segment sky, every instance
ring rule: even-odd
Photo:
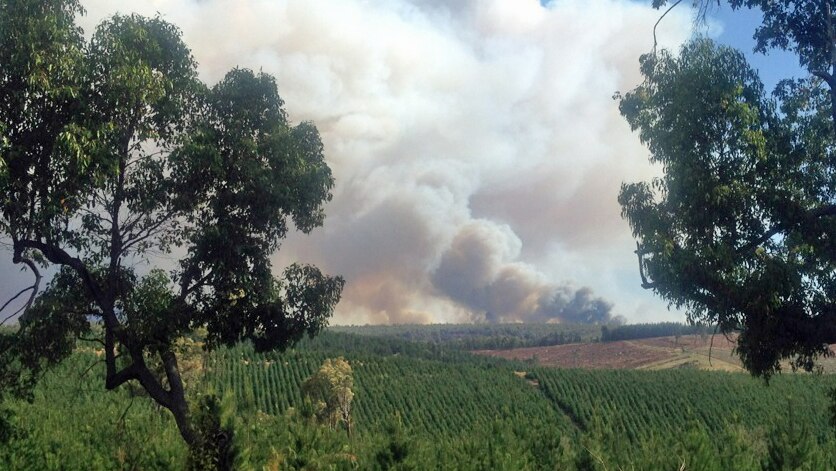
[[[276,272],[293,261],[315,264],[328,273],[344,275],[347,283],[332,324],[520,321],[605,322],[617,316],[630,322],[682,321],[685,317],[640,287],[633,238],[616,200],[621,183],[649,179],[660,171],[648,164],[648,153],[619,114],[612,94],[630,90],[639,82],[638,57],[652,48],[652,29],[660,14],[645,2],[622,0],[554,0],[544,6],[537,0],[87,0],[80,23],[89,34],[100,20],[117,12],[160,16],[179,26],[198,63],[201,78],[212,85],[233,67],[246,67],[275,75],[291,121],[314,121],[321,134],[336,183],[324,226],[309,235],[291,234],[273,259]],[[708,22],[695,30],[746,51],[770,89],[778,79],[796,72],[794,57],[784,54],[753,56],[751,36],[760,19],[757,12],[732,12],[727,7],[711,10]],[[694,33],[693,12],[683,4],[664,18],[657,32],[661,46],[676,49]],[[27,285],[0,249],[1,296]]]

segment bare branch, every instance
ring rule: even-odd
[[[3,304],[0,308],[0,313],[11,303],[26,292],[35,288],[35,285],[33,285],[23,289]],[[0,324],[1,326],[11,318],[10,316],[3,320]]]
[[[98,364],[104,361],[105,360],[99,359],[95,361],[87,367],[85,369],[78,377],[80,379],[84,378],[92,369],[94,367]]]
[[[146,153],[142,155],[138,156],[134,158],[129,158],[126,163],[126,168],[130,168],[131,166],[152,158],[158,156],[165,154],[168,150],[164,149],[158,150],[160,151],[150,153]]]
[[[743,254],[758,247],[782,231],[783,228],[780,224],[775,226],[760,237],[740,247],[736,250],[736,254],[739,255]]]
[[[113,390],[126,382],[133,379],[139,379],[138,372],[134,362],[118,371],[114,369],[111,373],[111,365],[108,359],[107,363],[108,372],[106,378],[105,386],[107,390]]]
[[[8,321],[23,311],[27,306],[28,305],[24,305],[6,317],[0,324],[1,325],[5,324]]]
[[[13,263],[23,263],[31,269],[35,277],[33,285],[21,291],[3,305],[3,306],[0,310],[1,311],[11,302],[26,291],[31,290],[30,296],[22,306],[3,320],[0,325],[2,325],[21,312],[27,309],[32,305],[39,290],[40,283],[42,276],[34,261],[22,255],[22,250],[16,250],[13,259]]]
[[[709,361],[709,365],[713,367],[712,360],[712,355],[713,349],[714,339],[716,335],[719,324],[716,324],[715,327],[714,331],[711,337],[711,341],[710,346],[708,359]]]
[[[836,216],[836,204],[832,204],[830,205],[826,205],[816,209],[812,210],[809,215],[810,217],[815,218],[823,217],[828,216]]]
[[[101,214],[93,211],[91,209],[82,207],[80,210],[85,213],[90,215],[99,221],[105,222],[109,224],[112,224],[112,222],[109,218],[105,217]]]
[[[661,22],[664,17],[674,8],[680,4],[682,0],[678,0],[673,4],[662,14],[654,25],[653,30],[653,47],[652,51],[654,56],[656,55],[657,47],[658,44],[656,31],[658,26]]]
[[[169,222],[174,215],[175,211],[170,209],[168,212],[160,216],[158,220],[150,225],[142,229],[135,234],[129,234],[124,242],[122,249],[123,253],[127,252],[129,248],[138,244],[152,237],[160,232],[163,225],[167,222]]]
[[[124,420],[126,416],[126,415],[132,406],[134,402],[134,396],[132,396],[130,401],[128,405],[124,410],[117,421],[116,422],[123,425],[124,427]]]

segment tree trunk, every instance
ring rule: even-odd
[[[169,409],[172,413],[181,436],[188,446],[192,447],[197,444],[198,436],[193,428],[191,423],[188,405],[184,397],[173,400],[173,405]]]
[[[169,384],[169,392],[171,400],[171,404],[169,408],[174,416],[177,425],[181,435],[189,446],[193,446],[197,441],[197,436],[191,424],[189,409],[188,404],[185,398],[185,393],[181,375],[179,371],[176,355],[169,349],[164,349],[160,354]]]

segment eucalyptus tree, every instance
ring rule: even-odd
[[[685,309],[692,320],[718,325],[725,332],[738,332],[738,351],[747,369],[766,378],[780,369],[780,360],[791,358],[794,366],[812,369],[818,356],[829,354],[828,345],[836,342],[836,138],[836,35],[834,31],[834,1],[730,0],[732,8],[759,7],[764,13],[763,24],[755,30],[756,52],[779,48],[795,53],[810,76],[782,80],[771,95],[766,94],[757,74],[739,52],[706,39],[693,39],[676,56],[668,51],[655,51],[640,58],[643,83],[620,98],[620,111],[650,151],[650,160],[660,166],[664,175],[651,181],[623,184],[618,199],[636,237],[641,284],[676,307]],[[702,13],[714,1],[694,1]],[[656,7],[681,3],[655,0]]]
[[[342,356],[334,359],[326,358],[317,372],[316,372],[304,382],[302,388],[306,396],[311,400],[316,411],[317,418],[322,422],[327,422],[331,429],[336,429],[339,423],[343,423],[350,437],[352,429],[352,403],[354,396],[354,386],[352,369],[349,363]]]
[[[341,295],[343,279],[322,274],[315,266],[291,265],[280,278],[274,278],[269,258],[292,227],[307,233],[324,222],[323,205],[330,200],[334,182],[317,129],[312,123],[290,124],[273,76],[235,68],[211,88],[199,81],[196,64],[177,27],[161,19],[119,14],[102,22],[87,42],[74,19],[84,11],[77,0],[1,0],[0,5],[0,233],[11,248],[11,259],[33,275],[33,283],[15,296],[21,312],[18,329],[7,329],[0,338],[0,374],[6,387],[25,391],[40,369],[69,355],[78,337],[99,343],[105,365],[104,387],[109,390],[134,381],[155,401],[172,413],[183,439],[193,446],[200,438],[192,424],[176,347],[178,339],[197,328],[205,329],[205,347],[212,348],[250,338],[258,350],[284,348],[307,334],[314,335],[325,325]],[[57,274],[43,287],[45,267],[57,267]]]

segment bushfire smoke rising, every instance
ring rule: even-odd
[[[651,30],[660,13],[636,2],[609,0],[558,0],[545,7],[536,0],[480,0],[445,2],[434,0],[151,0],[124,2],[85,0],[88,15],[80,21],[88,34],[103,17],[118,12],[161,16],[181,27],[207,83],[216,83],[232,66],[246,67],[274,74],[292,120],[314,120],[322,135],[337,183],[324,227],[309,236],[291,235],[274,260],[278,268],[293,260],[318,264],[325,271],[344,275],[348,283],[334,321],[341,323],[385,323],[475,320],[605,322],[613,315],[613,305],[601,298],[618,299],[618,312],[631,316],[647,302],[637,291],[631,234],[619,215],[616,197],[620,181],[644,179],[656,172],[646,163],[646,152],[619,116],[612,92],[630,89],[639,81],[637,58],[652,47]],[[657,34],[664,43],[675,47],[690,35],[690,13],[685,8],[670,14]]]

